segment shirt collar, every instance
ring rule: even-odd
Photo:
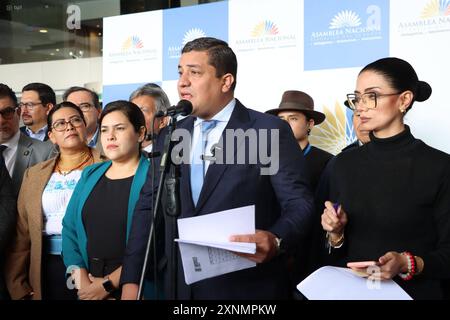
[[[236,100],[234,97],[221,111],[214,116],[211,120],[215,120],[219,122],[223,122],[228,123],[236,104]],[[194,126],[197,126],[201,124],[201,123],[206,120],[197,117]]]
[[[40,129],[34,133],[33,133],[31,129],[29,129],[26,125],[25,129],[30,136],[30,134],[33,135],[45,134],[47,131],[47,125],[46,125]]]
[[[90,147],[95,147],[97,142],[99,129],[97,127],[97,129],[92,138],[89,142],[88,145]]]

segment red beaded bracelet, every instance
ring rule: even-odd
[[[401,254],[406,256],[408,261],[408,269],[407,273],[400,273],[398,274],[401,279],[405,281],[411,280],[416,273],[417,267],[416,268],[416,263],[413,255],[409,252],[405,251],[406,252],[402,252]]]

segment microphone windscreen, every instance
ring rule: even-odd
[[[180,115],[185,116],[189,115],[192,113],[193,109],[192,103],[190,101],[186,100],[183,99],[178,102],[178,108],[179,106],[182,110],[180,113]]]

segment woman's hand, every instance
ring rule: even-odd
[[[408,270],[408,257],[397,252],[392,251],[387,253],[378,259],[378,268],[372,270],[376,271],[372,273],[369,278],[373,280],[387,280],[391,279],[396,276],[400,273],[406,273]]]
[[[82,287],[78,292],[78,296],[80,300],[103,300],[107,298],[108,297],[109,293],[104,290],[103,283],[104,279],[103,278],[99,278],[93,277],[90,273],[89,275],[90,285],[86,287]]]
[[[336,211],[331,201],[325,201],[325,208],[321,217],[321,224],[324,230],[327,231],[332,241],[337,241],[337,239],[342,238],[343,233],[346,225],[348,221],[347,215],[340,204]]]

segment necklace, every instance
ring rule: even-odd
[[[67,169],[66,168],[62,168],[61,163],[62,161],[60,157],[58,159],[55,167],[55,171],[59,173],[64,176],[65,176],[76,170],[83,168],[89,164],[93,163],[93,156],[89,149],[89,152],[83,154],[81,158],[79,163]]]

